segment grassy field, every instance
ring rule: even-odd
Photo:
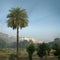
[[[12,54],[16,54],[16,49],[14,49],[8,48],[10,49],[6,48],[8,49],[3,49],[1,50],[0,48],[0,60],[9,60],[9,55]],[[30,60],[28,58],[28,54],[25,49],[21,49],[20,48],[19,53],[20,60]],[[52,56],[48,56],[47,59],[44,58],[43,60],[58,60],[57,57]],[[33,60],[41,60],[43,59],[41,59],[37,56],[36,51],[33,55]]]
[[[56,57],[48,57],[47,59],[43,58],[43,60],[58,60]],[[29,60],[28,57],[20,57],[20,60]],[[0,57],[0,60],[10,60],[6,57]],[[37,57],[33,57],[33,59],[31,60],[42,60],[41,58]]]

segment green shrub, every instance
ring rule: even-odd
[[[35,51],[35,47],[33,43],[29,44],[29,46],[27,47],[27,51],[29,56],[29,60],[32,60],[32,56]]]

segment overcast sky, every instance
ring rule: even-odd
[[[7,25],[6,20],[7,22],[7,18],[6,17],[9,12],[9,9],[13,8],[18,7],[26,9],[27,13],[29,18],[28,17],[29,22],[29,26],[25,28],[24,27],[21,31],[20,29],[20,37],[31,37],[47,42],[52,41],[54,38],[59,37],[60,37],[60,0],[0,0],[0,32],[2,32],[8,34],[12,36],[16,36],[16,30],[11,29],[13,28],[8,28]]]

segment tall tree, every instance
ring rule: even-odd
[[[9,14],[7,15],[8,21],[7,19],[8,25],[8,27],[10,27],[14,29],[17,29],[17,58],[18,56],[19,46],[18,48],[19,44],[19,27],[21,29],[27,26],[28,26],[28,17],[25,9],[23,9],[16,7],[18,8],[13,8],[9,10]],[[18,58],[16,59],[18,60]]]

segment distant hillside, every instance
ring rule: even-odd
[[[1,39],[7,41],[8,39],[8,35],[0,32],[0,41]]]
[[[8,43],[14,42],[16,40],[15,37],[11,37],[7,34],[0,32],[0,38],[2,39]]]
[[[2,33],[0,31],[0,38],[1,38],[7,42],[9,43],[16,42],[16,37],[11,36],[11,38],[8,34]],[[33,42],[34,43],[43,43],[43,41],[35,39],[36,38],[32,38],[24,37],[20,37],[19,39],[20,41],[27,40],[29,42],[31,39]]]
[[[56,44],[60,45],[60,38],[55,38],[54,41],[48,43],[51,44],[49,45]]]
[[[0,31],[0,48],[16,48],[16,43],[17,45],[16,41],[16,37],[11,36],[11,38],[8,34],[2,33]],[[19,47],[22,48],[26,48],[28,46],[30,42],[33,42],[34,44],[41,43],[43,43],[43,41],[35,39],[36,38],[30,38],[24,37],[20,37],[19,40]],[[37,45],[35,45],[35,46],[36,46]]]

